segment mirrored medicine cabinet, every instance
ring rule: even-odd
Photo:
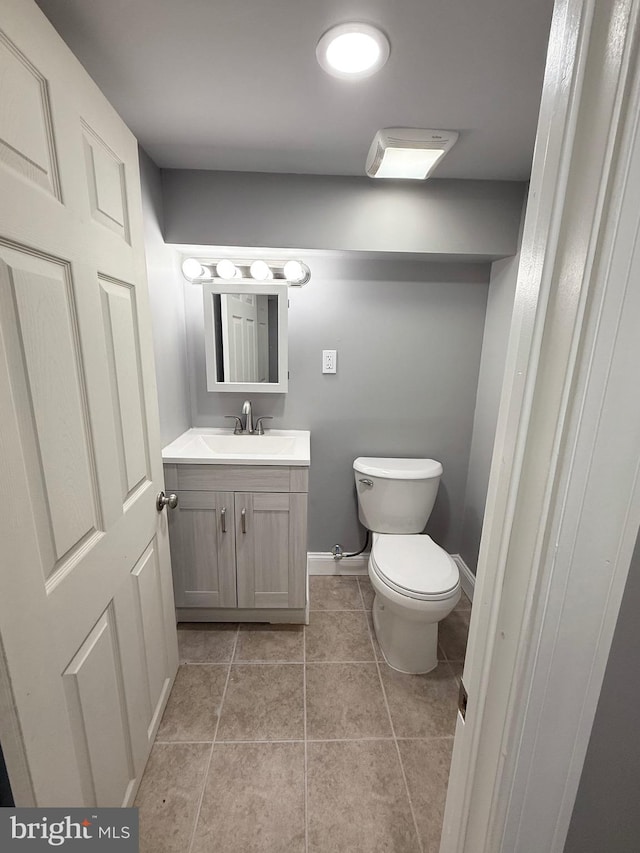
[[[207,390],[217,392],[286,393],[288,386],[288,344],[287,339],[288,289],[286,284],[260,283],[207,282],[203,285]]]

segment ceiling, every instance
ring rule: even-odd
[[[460,140],[434,173],[435,177],[520,180],[529,178],[553,0],[277,0],[36,0],[157,164],[162,167],[346,175],[363,175],[367,151],[377,129],[398,126],[459,130]],[[317,39],[333,24],[359,19],[380,26],[391,41],[391,54],[385,67],[371,78],[348,82],[325,75],[315,59]]]

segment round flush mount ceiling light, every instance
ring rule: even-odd
[[[320,38],[316,50],[316,55],[319,63],[326,72],[334,76],[346,79],[359,79],[370,76],[380,69],[388,59],[390,48],[388,38],[378,29],[368,24],[360,23],[346,23],[331,28]]]

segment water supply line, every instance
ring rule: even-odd
[[[367,529],[364,545],[359,551],[353,553],[345,554],[343,552],[342,546],[338,544],[334,545],[330,552],[336,561],[341,559],[354,557],[361,555],[368,547],[370,538],[370,531]]]

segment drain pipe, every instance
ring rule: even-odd
[[[347,554],[344,553],[341,545],[337,544],[332,547],[331,553],[335,560],[342,560],[340,559],[355,557],[360,555],[368,548],[370,537],[370,531],[367,529],[364,545],[359,551],[353,553]]]

